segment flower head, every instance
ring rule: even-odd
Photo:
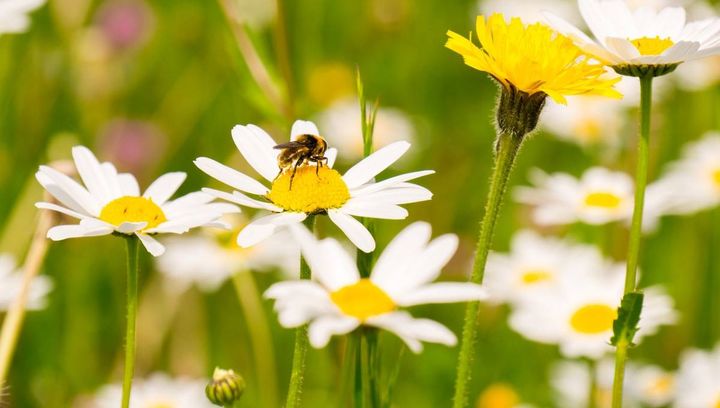
[[[28,14],[45,4],[46,0],[4,0],[0,2],[0,34],[7,33],[20,33],[26,31],[30,25],[30,21]]]
[[[508,24],[502,14],[494,14],[489,17],[478,16],[476,22],[476,32],[480,45],[476,46],[471,40],[451,31],[448,32],[449,39],[446,46],[463,56],[466,64],[478,70],[488,73],[506,89],[515,89],[529,95],[538,94],[550,96],[556,102],[565,103],[567,95],[593,94],[616,97],[621,95],[611,87],[618,80],[605,78],[606,71],[602,65],[594,62],[575,45],[571,39],[554,31],[547,26],[539,23],[526,25],[518,18],[512,18]]]
[[[528,339],[539,342],[559,345],[561,353],[567,357],[585,357],[597,359],[612,350],[609,340],[613,333],[613,321],[616,319],[624,284],[624,265],[610,265],[601,272],[593,275],[583,273],[569,276],[546,290],[537,291],[517,305],[510,317],[510,327]],[[653,287],[645,290],[645,297],[640,322],[640,329],[634,339],[638,342],[643,336],[654,334],[660,326],[674,323],[677,318],[672,299],[661,288]]]
[[[428,303],[450,303],[485,299],[485,291],[481,286],[470,283],[430,283],[438,277],[442,268],[450,259],[459,244],[455,235],[445,235],[430,241],[431,230],[429,224],[417,222],[404,229],[388,246],[378,259],[369,278],[361,278],[353,259],[334,238],[316,241],[304,227],[298,226],[291,230],[299,236],[304,255],[313,273],[313,281],[300,280],[277,283],[268,289],[264,296],[276,300],[275,308],[278,312],[280,324],[286,327],[296,327],[309,323],[309,340],[314,347],[324,347],[332,336],[349,333],[361,325],[378,327],[396,333],[414,353],[422,351],[422,341],[452,345],[456,343],[456,336],[444,326],[430,319],[416,319],[399,308]]]
[[[681,408],[710,407],[720,407],[720,344],[717,344],[713,350],[709,351],[694,349],[684,352],[681,357],[676,384],[676,397],[674,407]]]
[[[161,407],[184,408],[214,408],[213,404],[208,401],[204,393],[205,381],[200,379],[178,378],[173,378],[163,373],[154,373],[147,378],[134,381],[130,402],[130,407]],[[113,384],[100,389],[90,406],[94,408],[114,408],[120,405],[122,394],[122,386]]]
[[[0,253],[0,312],[7,310],[19,295],[23,282],[22,272],[16,268],[15,260],[12,255]],[[44,308],[47,302],[47,295],[52,290],[53,284],[52,280],[46,276],[37,276],[33,280],[30,286],[27,302],[27,308],[33,310]]]
[[[548,175],[538,170],[531,174],[531,179],[536,187],[521,187],[515,190],[515,198],[521,202],[534,205],[533,220],[540,225],[560,225],[573,223],[578,221],[590,224],[603,224],[614,221],[629,219],[632,209],[634,189],[632,179],[625,173],[611,171],[605,168],[595,167],[586,171],[579,180],[568,174],[560,173]]]
[[[84,186],[62,173],[48,166],[41,166],[35,178],[61,205],[45,202],[37,202],[35,207],[59,212],[80,220],[80,224],[55,226],[49,230],[47,236],[52,240],[105,235],[116,233],[137,236],[148,251],[156,257],[164,253],[164,247],[151,235],[162,233],[182,234],[193,228],[203,226],[225,226],[217,222],[224,213],[237,212],[237,207],[223,203],[211,203],[214,197],[206,193],[193,192],[174,200],[169,200],[186,178],[186,174],[181,172],[168,173],[155,180],[141,196],[137,181],[132,174],[118,172],[110,162],[100,163],[90,150],[82,146],[72,148],[74,162]]]
[[[195,164],[208,175],[236,189],[231,193],[210,189],[204,191],[239,205],[269,211],[273,214],[258,218],[245,227],[238,235],[237,242],[241,247],[250,247],[273,235],[281,227],[299,224],[310,215],[325,214],[338,226],[357,247],[366,252],[374,251],[375,241],[367,230],[354,216],[387,219],[405,219],[409,213],[399,205],[429,200],[433,194],[423,187],[407,182],[416,178],[434,173],[433,171],[421,171],[403,174],[375,183],[374,178],[402,156],[410,147],[409,143],[401,141],[385,146],[359,162],[342,175],[332,168],[338,152],[332,147],[325,152],[326,165],[303,162],[295,170],[281,171],[278,165],[278,150],[273,148],[278,144],[265,132],[255,125],[237,125],[232,131],[233,140],[247,162],[269,183],[269,187],[248,176],[209,158],[201,157],[195,160]],[[291,130],[291,141],[302,135],[321,135],[313,122],[296,121]]]
[[[618,72],[624,75],[641,76],[648,74],[658,76],[671,72],[680,63],[713,55],[720,54],[720,20],[713,18],[687,23],[685,10],[681,7],[666,7],[658,10],[648,7],[641,7],[634,10],[623,0],[578,0],[580,11],[596,40],[596,42],[571,24],[553,14],[547,13],[546,18],[555,29],[569,36],[585,51],[610,65]]]

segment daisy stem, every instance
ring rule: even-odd
[[[135,354],[136,324],[138,297],[138,251],[139,239],[133,235],[125,236],[127,247],[127,313],[124,375],[122,401],[122,408],[129,408],[131,390],[134,372]]]
[[[624,289],[624,294],[635,290],[637,283],[637,269],[642,233],[642,226],[645,192],[647,182],[648,162],[648,153],[652,91],[652,75],[648,74],[639,78],[641,91],[640,110],[641,115],[640,134],[638,141],[637,162],[635,180],[635,192],[634,207],[628,248],[627,265]],[[620,341],[617,345],[616,352],[612,399],[612,408],[622,408],[624,374],[628,348],[630,344],[626,341]]]
[[[355,383],[355,408],[379,408],[381,403],[380,400],[380,393],[378,387],[378,380],[380,375],[378,363],[377,330],[369,327],[362,327],[358,334],[359,344],[357,351],[357,367],[355,372],[357,377]]]
[[[589,359],[587,360],[588,366],[590,383],[588,389],[588,397],[587,408],[597,408],[597,398],[596,398],[598,390],[597,364],[594,360]]]
[[[37,276],[45,258],[49,242],[46,237],[47,232],[54,222],[54,217],[52,211],[42,211],[23,267],[23,278],[19,294],[10,306],[7,314],[4,320],[0,334],[0,389],[4,383],[10,366],[17,343],[18,336],[22,327],[26,310],[26,305],[33,279]],[[1,401],[4,393],[0,392],[0,406],[4,406]]]
[[[249,331],[255,364],[256,378],[259,382],[262,406],[271,407],[277,407],[277,378],[274,354],[272,344],[272,337],[266,321],[259,292],[252,272],[246,270],[233,274],[233,282],[239,302],[242,308]]]
[[[301,406],[301,394],[304,377],[308,344],[308,339],[307,335],[308,325],[303,325],[296,330],[291,375],[286,404],[284,408],[295,408]],[[301,254],[300,261],[300,279],[308,280],[311,279],[311,272],[309,266]],[[309,216],[304,222],[305,226],[315,233],[315,216]]]
[[[471,282],[478,284],[482,283],[486,263],[496,223],[516,156],[522,143],[523,136],[500,133],[497,141],[495,161],[483,219],[481,223],[480,231],[471,278]],[[475,346],[477,334],[477,320],[479,308],[479,302],[469,302],[466,308],[461,345],[458,361],[453,408],[462,408],[466,406],[467,402],[468,385],[475,353]]]

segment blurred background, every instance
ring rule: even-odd
[[[581,24],[574,1],[506,1],[372,0],[360,2],[320,0],[279,2],[259,0],[51,0],[32,14],[28,33],[0,36],[0,252],[9,253],[22,263],[39,214],[32,204],[43,195],[33,176],[39,164],[70,159],[70,147],[82,143],[123,171],[135,173],[143,187],[166,171],[186,171],[189,177],[180,194],[215,184],[191,164],[194,158],[205,155],[243,169],[249,169],[232,144],[230,130],[234,124],[254,123],[268,130],[276,140],[286,139],[293,118],[314,119],[325,137],[340,149],[338,168],[345,170],[362,156],[354,70],[360,70],[368,99],[380,101],[375,147],[403,138],[414,143],[410,153],[386,174],[432,168],[438,173],[419,181],[435,193],[432,201],[408,206],[411,219],[376,223],[379,249],[413,219],[432,222],[434,235],[451,232],[461,236],[461,246],[442,279],[465,279],[469,270],[491,169],[496,86],[486,76],[463,65],[459,57],[443,47],[448,29],[463,33],[473,30],[477,13],[499,11],[535,20],[543,7]],[[121,380],[125,297],[125,249],[121,239],[104,237],[52,243],[42,272],[54,281],[44,309],[28,313],[5,391],[7,407],[88,407],[99,388]],[[239,407],[260,407],[265,378],[256,377],[248,324],[230,280],[213,290],[170,290],[150,255],[142,254],[137,379],[162,371],[173,377],[208,379],[215,365],[236,369],[249,384]],[[688,347],[710,348],[720,337],[720,209],[708,208],[692,214],[662,218],[656,231],[648,235],[642,254],[643,286],[662,283],[675,301],[681,319],[633,350],[632,357],[674,370],[681,352]],[[630,89],[626,103],[598,104],[571,101],[568,108],[548,106],[539,131],[524,145],[510,186],[527,185],[530,168],[579,176],[590,166],[600,165],[632,174],[637,113]],[[508,307],[485,305],[471,398],[483,407],[509,407],[521,401],[541,407],[555,406],[556,396],[550,384],[551,366],[561,358],[556,346],[532,343],[507,327]],[[666,163],[678,159],[684,145],[720,127],[720,59],[688,64],[656,84],[649,179],[659,178]],[[446,407],[452,395],[457,349],[429,344],[421,355],[399,354],[400,342],[390,335],[383,335],[385,363],[401,370],[393,398],[397,407]],[[622,221],[600,226],[575,225],[535,227],[529,206],[515,202],[509,194],[499,223],[494,248],[506,252],[514,232],[527,227],[584,242],[601,243],[604,254],[620,262],[624,257],[627,231]],[[343,406],[338,398],[343,344],[336,340],[325,350],[311,350],[304,396],[306,407]],[[293,332],[280,327],[268,301],[262,303],[271,330],[281,401],[289,376]],[[455,304],[416,308],[414,314],[439,320],[459,334],[465,307]],[[260,291],[284,276],[278,268],[254,275]],[[715,3],[685,2],[692,14],[717,13]],[[500,389],[505,397],[490,401],[487,392]],[[550,118],[559,116],[569,120],[553,129]],[[338,231],[323,222],[319,227],[326,236]]]

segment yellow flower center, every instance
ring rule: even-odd
[[[665,395],[670,392],[674,385],[674,379],[672,375],[662,375],[654,382],[648,387],[647,392],[651,395]]]
[[[644,37],[630,41],[634,45],[641,55],[659,55],[669,48],[674,45],[674,42],[668,38],[662,38],[662,40],[659,36],[653,37],[655,38]]]
[[[530,270],[525,272],[522,276],[522,282],[527,285],[531,285],[542,281],[546,281],[552,279],[552,274],[544,270]]]
[[[331,299],[340,310],[345,314],[364,321],[370,317],[387,313],[395,310],[396,306],[392,299],[380,288],[373,283],[368,278],[364,278],[353,284],[343,287],[336,291],[330,294]]]
[[[167,220],[161,208],[150,199],[142,197],[125,196],[116,199],[110,202],[103,207],[100,213],[100,219],[113,225],[118,226],[125,222],[146,222],[147,224],[144,229],[148,229],[156,227]]]
[[[144,407],[147,408],[174,408],[175,404],[167,402],[151,402]]]
[[[621,198],[616,195],[612,193],[606,192],[593,192],[588,194],[585,198],[585,205],[591,207],[600,207],[609,209],[613,209],[618,208],[621,203]]]
[[[570,325],[575,331],[584,334],[598,334],[611,329],[613,322],[617,316],[616,309],[604,304],[589,304],[577,309],[570,319]]]
[[[714,408],[720,408],[720,397],[718,397],[718,399],[716,403],[715,404]]]
[[[718,188],[720,188],[720,169],[717,169],[713,171],[711,176],[713,181]]]
[[[323,212],[329,209],[341,207],[350,197],[349,191],[341,176],[337,171],[326,166],[318,168],[314,165],[305,165],[296,169],[291,188],[290,180],[293,173],[292,169],[283,172],[275,180],[267,197],[274,204],[288,211],[309,213],[308,214]]]
[[[476,406],[478,408],[511,408],[515,407],[520,403],[520,399],[514,389],[506,384],[499,383],[491,385],[482,392],[478,399]]]

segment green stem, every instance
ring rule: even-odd
[[[379,365],[377,335],[377,330],[369,327],[362,327],[357,335],[359,346],[357,350],[356,357],[357,365],[354,397],[355,397],[354,408],[379,408],[381,405],[380,391],[378,386],[379,374]]]
[[[257,379],[259,383],[261,401],[265,407],[277,407],[277,375],[271,333],[266,321],[259,292],[252,271],[241,271],[233,276],[233,282],[239,302],[243,310],[251,341]]]
[[[642,233],[642,226],[645,192],[647,182],[648,164],[648,153],[652,91],[652,75],[647,75],[640,78],[641,97],[640,106],[641,115],[640,136],[638,140],[637,162],[635,180],[635,198],[634,207],[627,258],[627,265],[624,289],[624,294],[635,290],[637,283],[637,270]],[[615,363],[615,372],[613,384],[612,403],[612,408],[621,408],[623,397],[623,385],[625,366],[629,344],[625,340],[617,344]]]
[[[137,308],[138,300],[138,250],[139,240],[135,235],[126,236],[127,252],[127,312],[125,356],[124,378],[123,385],[122,408],[129,408],[131,390],[134,372],[135,354],[136,349],[135,345],[136,335],[135,331],[136,327]]]
[[[593,360],[587,360],[588,366],[590,382],[589,386],[587,408],[597,408],[598,377],[597,372],[597,363]]]
[[[291,376],[285,408],[295,408],[301,406],[301,395],[306,363],[306,357],[308,345],[308,339],[307,334],[308,328],[307,324],[297,328],[295,338]],[[300,263],[300,279],[310,280],[311,276],[311,272],[309,266],[301,254]],[[315,229],[315,216],[310,216],[303,222],[313,233]]]
[[[496,157],[484,215],[481,225],[472,273],[471,282],[478,284],[482,282],[488,254],[491,244],[496,223],[516,156],[522,143],[522,136],[514,136],[501,133],[498,137]],[[469,302],[466,308],[461,345],[457,368],[457,373],[453,403],[453,408],[464,408],[467,403],[468,384],[470,379],[472,362],[474,358],[477,329],[476,323],[479,307],[479,302]]]

